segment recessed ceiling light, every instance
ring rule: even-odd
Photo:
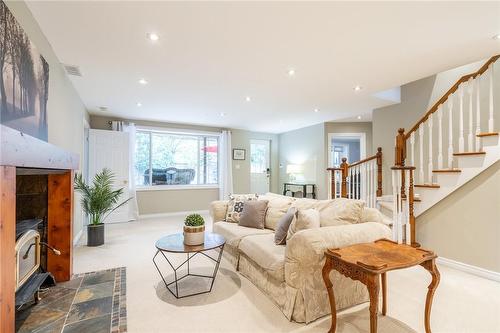
[[[355,91],[359,91],[363,89],[363,87],[359,85],[357,85],[352,89]]]
[[[361,120],[361,116],[357,116],[358,121],[360,118]]]
[[[496,40],[500,40],[500,34],[498,34],[492,37],[494,38],[492,39]]]
[[[149,33],[146,34],[146,35],[148,39],[154,42],[159,40],[159,35],[153,32]]]
[[[136,103],[137,107],[142,107],[142,103],[140,102],[138,102]]]
[[[221,118],[222,117],[226,116],[226,113],[222,112],[220,114]]]
[[[99,109],[101,111],[107,111],[108,109],[108,107],[104,106],[100,106]]]
[[[250,102],[251,101],[251,97],[250,96],[246,96],[245,100],[247,101],[245,102]]]
[[[315,108],[317,109],[314,109],[314,112],[317,113],[319,112],[319,109]]]
[[[288,70],[288,75],[291,77],[295,75],[295,69],[291,68]]]
[[[149,82],[145,79],[143,78],[142,78],[138,81],[140,83],[138,84],[145,85]]]

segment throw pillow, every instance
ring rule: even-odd
[[[269,200],[268,209],[266,215],[265,224],[265,228],[269,229],[276,230],[278,222],[282,216],[284,216],[287,212],[294,200],[294,198],[275,194],[268,194],[263,195],[259,195],[258,200]]]
[[[318,210],[314,209],[306,209],[304,210],[299,210],[296,212],[292,222],[288,230],[287,237],[287,242],[296,232],[307,229],[318,228],[320,227],[320,214]]]
[[[246,201],[243,206],[243,210],[242,211],[238,222],[239,226],[261,229],[264,229],[265,223],[265,218],[268,204],[268,200],[254,200],[252,201]]]
[[[232,222],[236,223],[239,221],[240,215],[243,209],[244,202],[252,200],[257,200],[258,195],[254,194],[231,194],[230,199],[228,205],[226,216],[226,222]]]
[[[275,232],[275,244],[278,245],[282,245],[286,244],[286,241],[289,228],[292,222],[296,212],[296,210],[294,207],[290,207],[286,213],[286,214],[281,217],[277,223],[277,226]]]
[[[360,223],[365,203],[364,201],[344,198],[339,198],[331,200],[322,200],[317,203],[315,207],[320,213],[321,226],[336,226],[340,225]]]

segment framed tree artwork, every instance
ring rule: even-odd
[[[47,114],[47,107],[49,83],[49,65],[30,40],[28,36],[12,14],[4,2],[0,0],[0,123],[47,142],[48,133]]]

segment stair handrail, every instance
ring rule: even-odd
[[[411,133],[415,132],[419,127],[423,123],[429,118],[429,116],[436,112],[441,104],[443,104],[448,99],[450,95],[457,91],[460,84],[464,83],[468,81],[472,78],[473,79],[482,74],[486,72],[491,64],[495,62],[500,58],[500,54],[499,54],[492,57],[479,69],[477,71],[463,76],[459,79],[456,82],[424,115],[410,130],[405,133],[405,139],[410,138]]]
[[[347,184],[347,180],[349,176],[349,169],[363,164],[376,159],[377,168],[376,169],[376,174],[377,184],[376,197],[382,196],[382,147],[377,147],[377,153],[371,156],[351,164],[348,163],[346,157],[342,157],[342,162],[339,167],[333,168],[326,168],[330,172],[331,182],[331,194],[333,199],[335,196],[336,185],[335,180],[335,172],[340,172],[341,186],[341,198],[348,198]]]

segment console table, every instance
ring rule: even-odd
[[[289,191],[292,195],[292,197],[295,197],[295,193],[300,191],[294,191],[290,188],[292,187],[298,187],[302,189],[303,197],[306,198],[309,194],[314,200],[316,197],[315,184],[299,183],[284,183],[283,186],[283,195],[287,195]],[[308,188],[312,188],[310,192],[307,192]]]
[[[382,285],[382,316],[387,314],[386,272],[399,269],[420,265],[426,269],[432,275],[432,280],[428,288],[425,307],[425,327],[426,333],[430,333],[430,315],[433,297],[440,280],[440,274],[435,263],[436,256],[433,252],[403,244],[399,244],[387,239],[382,239],[372,243],[358,244],[339,249],[329,249],[324,252],[326,260],[322,273],[323,279],[327,289],[331,308],[332,322],[329,332],[334,333],[336,329],[336,308],[333,287],[329,275],[332,269],[351,279],[360,281],[367,286],[370,299],[370,333],[377,333],[377,323],[380,277]]]

